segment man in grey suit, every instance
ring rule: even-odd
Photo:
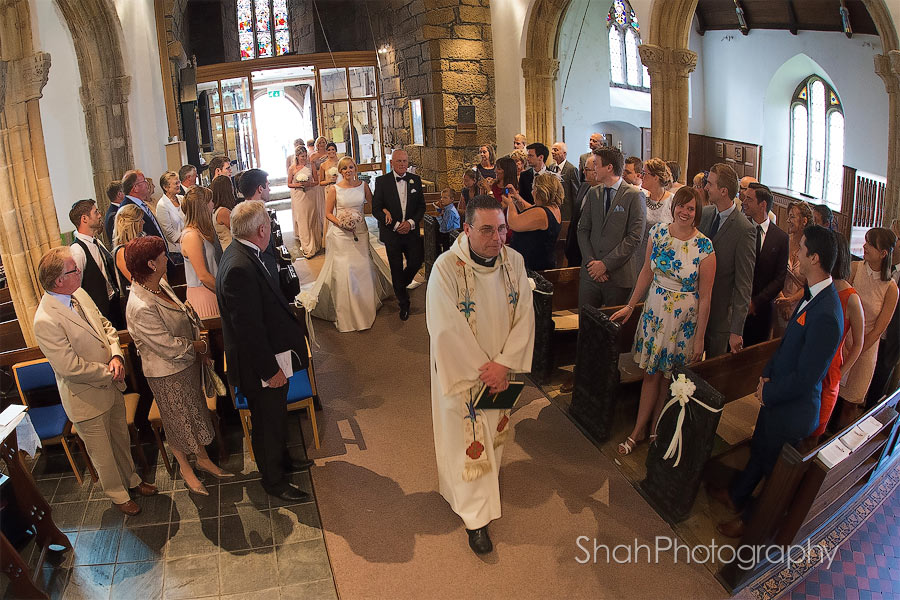
[[[604,147],[604,135],[598,132],[594,132],[589,139],[589,143],[590,151],[580,156],[579,165],[579,172],[582,183],[585,181],[584,169],[586,161],[592,154],[596,150]]]
[[[582,267],[579,286],[579,307],[588,304],[594,306],[613,306],[626,303],[637,277],[635,253],[642,239],[646,217],[646,199],[640,189],[625,182],[622,178],[624,159],[622,152],[615,148],[605,147],[594,151],[593,164],[600,184],[588,191],[578,224],[578,241],[582,256]]]
[[[555,142],[551,148],[551,153],[556,166],[553,172],[557,173],[560,177],[563,185],[564,193],[564,203],[561,209],[561,216],[563,221],[570,221],[573,214],[573,202],[580,185],[580,181],[578,172],[574,165],[567,160],[567,145],[563,142]]]
[[[704,208],[699,230],[712,240],[716,256],[716,271],[711,300],[705,347],[708,359],[723,354],[730,348],[733,354],[743,348],[743,330],[750,303],[756,254],[756,232],[754,226],[737,207],[733,199],[738,190],[738,179],[734,169],[723,163],[717,163],[711,167],[706,188],[710,204]]]

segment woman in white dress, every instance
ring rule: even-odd
[[[288,171],[288,185],[290,189],[294,231],[299,241],[302,252],[305,258],[311,258],[321,250],[322,226],[318,213],[316,197],[311,189],[319,187],[313,176],[307,157],[307,151],[304,145],[296,146],[296,151],[291,165]]]
[[[666,162],[658,158],[651,158],[643,163],[643,190],[646,196],[646,223],[641,246],[635,252],[638,262],[637,269],[639,270],[643,265],[647,245],[651,228],[658,223],[673,223],[671,204],[673,193],[667,190],[673,179],[671,172]]]
[[[334,322],[338,330],[342,332],[370,329],[382,300],[389,296],[392,288],[388,277],[375,266],[374,254],[364,216],[364,204],[371,201],[371,190],[359,180],[355,162],[349,157],[345,157],[337,164],[342,180],[326,189],[326,218],[331,224],[326,234],[327,246],[325,263],[311,292],[312,297],[317,299],[315,307],[311,312],[313,316]]]

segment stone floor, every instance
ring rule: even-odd
[[[33,471],[38,487],[51,506],[54,522],[71,540],[74,551],[63,553],[61,565],[43,567],[39,580],[51,598],[80,599],[122,599],[239,598],[243,600],[283,598],[337,599],[316,503],[288,504],[262,492],[258,471],[243,447],[243,439],[239,423],[227,424],[226,445],[236,450],[221,466],[239,476],[219,481],[207,474],[202,477],[211,495],[205,497],[188,492],[181,477],[171,478],[160,460],[151,479],[161,490],[158,496],[136,499],[143,511],[135,517],[124,517],[88,477],[80,487],[62,453],[52,448],[35,462]],[[305,455],[294,415],[290,423],[292,454],[298,458]],[[308,472],[292,473],[292,481],[305,491],[314,493]],[[32,540],[21,554],[32,565],[40,552]],[[0,591],[5,599],[15,597],[6,589],[7,579],[0,576]],[[154,449],[147,443],[148,454]]]

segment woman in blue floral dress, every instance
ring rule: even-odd
[[[704,350],[704,337],[708,319],[710,299],[715,272],[715,256],[711,240],[697,230],[702,211],[702,195],[692,187],[681,187],[672,200],[673,222],[654,225],[650,231],[644,264],[628,304],[612,316],[612,320],[625,322],[630,317],[636,303],[646,296],[634,342],[634,358],[644,372],[637,420],[633,431],[618,448],[619,454],[628,455],[645,437],[648,423],[652,423],[649,439],[651,443],[656,440],[655,425],[667,397],[668,384],[675,366],[700,360]]]

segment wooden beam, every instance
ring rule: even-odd
[[[787,8],[790,21],[789,30],[792,35],[798,35],[799,27],[794,4],[794,0],[787,0]]]
[[[698,7],[698,9],[695,14],[697,21],[697,32],[700,36],[704,36],[706,31],[706,27],[705,20]]]
[[[155,0],[154,7],[157,35],[157,39],[163,89],[163,94],[169,137],[178,136],[178,126],[175,103],[175,92],[172,80],[169,55],[166,41],[165,4],[163,0]]]
[[[840,0],[840,11],[842,26],[843,31],[848,39],[852,37],[853,33],[850,20],[850,15],[849,10],[846,4],[845,0]]]

